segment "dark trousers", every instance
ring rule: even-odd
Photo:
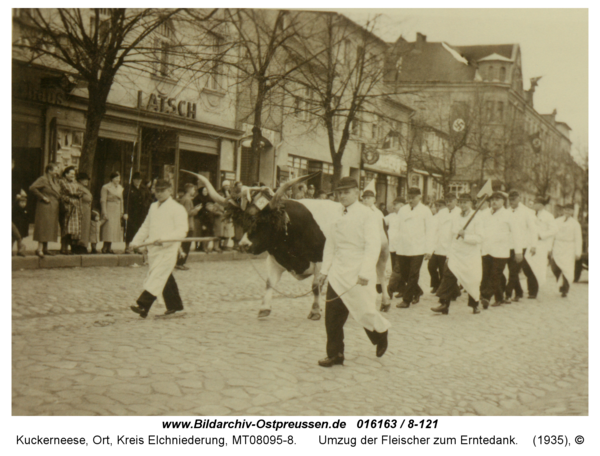
[[[430,282],[430,286],[435,289],[439,288],[444,272],[444,267],[446,260],[446,256],[438,255],[434,253],[428,262],[428,270],[431,278]]]
[[[395,252],[391,252],[392,272],[390,278],[388,282],[388,293],[391,299],[393,297],[393,293],[397,292],[403,295],[405,287],[405,281],[403,281],[400,272],[400,268],[399,263],[398,256]]]
[[[558,265],[556,263],[553,258],[551,258],[550,265],[553,273],[557,280],[558,281],[562,273],[562,271]],[[568,293],[570,286],[563,274],[562,284],[560,288],[559,289],[561,293]]]
[[[515,254],[514,250],[510,250],[510,257],[508,261],[509,277],[505,292],[507,298],[511,298],[514,289],[516,297],[523,297],[523,292],[519,278],[519,274],[522,269],[527,279],[529,296],[537,296],[539,286],[536,277],[525,259],[520,263],[516,262]],[[523,256],[525,254],[526,249],[523,249]]]
[[[482,257],[482,263],[483,269],[482,274],[481,297],[489,300],[493,295],[498,303],[503,301],[503,283],[502,278],[504,269],[508,261],[508,258],[497,258],[490,255],[486,255]]]
[[[445,264],[441,281],[437,291],[436,296],[440,298],[440,303],[448,305],[461,294],[456,276],[451,271],[447,264]],[[477,307],[479,302],[469,295],[468,302],[468,306],[473,307]]]
[[[168,279],[163,290],[163,296],[167,310],[183,310],[183,305],[176,282],[173,275],[171,274]],[[145,289],[137,301],[138,306],[148,311],[156,299],[156,297],[147,291]]]
[[[182,250],[184,251],[185,255],[184,257],[178,257],[177,264],[179,266],[183,266],[186,262],[189,255],[190,250],[191,246],[191,242],[182,242],[181,245]],[[194,237],[194,232],[193,230],[189,230],[187,234],[186,238]]]
[[[349,313],[348,309],[329,283],[326,296],[325,324],[327,337],[327,344],[326,346],[327,356],[331,358],[340,354],[344,355],[344,334],[343,327],[348,317]],[[380,341],[382,337],[387,337],[387,331],[383,333],[367,330],[365,327],[365,332],[374,346]]]
[[[424,257],[424,255],[409,256],[397,255],[401,279],[405,286],[403,296],[403,300],[406,304],[412,302],[414,298],[423,294],[423,292],[418,283],[420,274],[420,271]]]

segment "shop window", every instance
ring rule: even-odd
[[[308,174],[309,172],[308,159],[303,158],[295,156],[289,155],[288,158],[288,163],[289,173],[293,173],[293,177],[296,177]]]

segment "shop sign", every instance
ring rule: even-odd
[[[196,120],[196,113],[197,109],[196,104],[191,102],[168,97],[158,93],[151,93],[145,101],[143,91],[138,91],[138,109],[176,115]]]
[[[375,161],[371,163],[365,161],[365,163],[370,169],[378,171],[385,173],[390,173],[398,175],[402,174],[404,170],[404,162],[401,156],[393,153],[388,153],[381,151],[377,151],[377,154],[373,156],[373,158],[378,157]]]
[[[15,82],[13,92],[14,97],[17,98],[30,100],[48,104],[62,104],[65,100],[65,92],[59,88],[53,87],[40,87],[40,83],[24,82]]]

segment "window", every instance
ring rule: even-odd
[[[223,40],[219,37],[215,35],[209,36],[208,43],[210,47],[209,52],[212,56],[211,68],[208,81],[208,88],[214,90],[222,90],[222,71],[223,67],[220,61],[220,55],[222,48],[222,44]]]
[[[302,176],[309,173],[308,169],[309,167],[308,163],[308,159],[303,158],[291,155],[288,155],[288,165],[290,173],[293,173],[294,177]]]
[[[359,135],[360,133],[360,121],[356,118],[352,120],[351,129],[351,134],[354,135]]]
[[[491,65],[488,69],[488,80],[492,81],[494,78],[494,67],[492,66]]]
[[[498,102],[497,104],[496,121],[502,123],[504,119],[504,103],[502,102]]]
[[[174,36],[174,32],[170,22],[167,21],[158,27],[154,40],[154,58],[155,56],[154,70],[155,74],[165,77],[171,76],[172,42]]]
[[[491,101],[487,101],[486,104],[486,120],[487,122],[491,122],[493,118],[493,102]]]
[[[372,124],[371,125],[371,137],[372,139],[376,139],[378,135],[378,130],[377,125],[378,124],[374,123]]]
[[[505,82],[506,78],[506,69],[505,67],[501,67],[500,70],[500,76],[499,78],[501,82]]]
[[[323,174],[332,175],[334,174],[334,167],[332,164],[324,163],[323,162],[323,166],[322,170]]]

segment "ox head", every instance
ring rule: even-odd
[[[226,211],[226,217],[230,217],[235,225],[242,228],[244,235],[240,243],[240,247],[255,255],[259,254],[267,250],[278,239],[286,235],[287,226],[289,219],[283,208],[283,197],[288,189],[299,182],[309,179],[314,175],[302,176],[285,183],[274,193],[269,187],[242,187],[241,191],[226,198],[219,194],[206,177],[186,170],[182,171],[193,175],[207,188],[209,195],[213,201],[223,206]]]

